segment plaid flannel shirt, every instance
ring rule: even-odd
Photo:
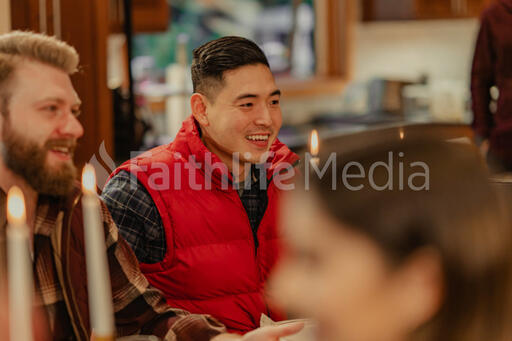
[[[102,204],[102,216],[107,235],[106,239],[107,253],[110,269],[117,336],[141,333],[154,334],[166,340],[207,340],[225,331],[224,326],[214,319],[206,315],[195,315],[168,306],[160,291],[151,287],[140,271],[136,259],[128,245],[119,234],[106,207]],[[59,205],[55,198],[40,196],[37,208],[34,230],[34,280],[36,288],[36,297],[46,314],[49,332],[54,340],[74,339],[83,339],[73,329],[72,315],[67,307],[61,280],[59,280],[58,266],[55,262],[55,232],[58,225],[63,223],[61,210],[54,208]],[[5,279],[6,269],[6,247],[5,243],[6,217],[5,210],[6,194],[0,189],[0,273]],[[83,282],[87,281],[83,273]],[[78,262],[73,258],[73,263]],[[78,205],[75,209],[81,209]]]

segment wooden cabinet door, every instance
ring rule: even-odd
[[[167,0],[132,0],[132,28],[134,33],[163,32],[167,30],[170,24],[170,7],[168,4]],[[110,0],[110,31],[112,32],[119,33],[124,31],[124,8],[123,0]]]
[[[486,4],[494,0],[363,0],[362,4],[363,8],[363,21],[410,20],[454,19],[463,18],[478,17]]]
[[[413,19],[415,15],[415,0],[363,0],[362,4],[363,14],[363,21],[407,20]]]
[[[468,3],[468,16],[471,17],[480,17],[481,14],[484,9],[490,5],[499,0],[466,0]]]
[[[454,7],[455,2],[461,0],[416,0],[415,9],[416,19],[437,19],[452,18],[455,14]]]
[[[489,0],[416,0],[416,10],[418,19],[449,19],[466,18],[479,17],[480,14],[485,4]]]

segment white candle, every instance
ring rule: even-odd
[[[318,133],[316,129],[313,129],[310,135],[310,151],[311,157],[310,161],[311,165],[313,165],[318,166],[319,164],[319,156],[318,158],[319,150],[319,140]]]
[[[90,318],[94,340],[113,340],[114,336],[114,319],[111,286],[108,267],[103,224],[100,213],[100,203],[96,191],[96,179],[94,169],[91,165],[85,165],[82,176],[82,183],[83,193],[82,202],[84,222],[84,229],[86,256],[88,289]]]
[[[23,341],[33,341],[32,318],[33,296],[32,262],[30,254],[29,235],[29,231],[26,221],[25,205],[22,191],[18,187],[14,186],[8,191],[7,204],[7,218],[8,216],[7,239],[8,286],[9,300],[9,312],[10,340]]]

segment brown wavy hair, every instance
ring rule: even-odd
[[[31,32],[17,31],[13,31],[9,33],[0,35],[0,111],[3,115],[6,112],[9,98],[8,83],[18,63],[28,60],[36,61],[56,67],[71,75],[76,72],[79,62],[79,58],[78,54],[74,48],[66,43],[54,37]]]
[[[439,252],[443,273],[444,297],[441,307],[434,317],[415,331],[412,340],[438,341],[512,341],[512,228],[502,196],[488,181],[488,173],[476,149],[472,146],[446,142],[426,136],[403,141],[389,140],[369,140],[365,145],[351,151],[337,152],[336,167],[331,167],[321,179],[315,175],[309,175],[311,187],[318,195],[322,206],[346,228],[351,228],[373,240],[383,251],[391,263],[397,266],[416,250],[423,247],[431,247]],[[366,171],[377,162],[389,163],[390,152],[394,161],[388,170],[383,167],[375,167],[373,175],[373,182],[380,185],[388,183],[391,168],[392,189],[376,190],[372,187],[369,177],[350,179],[350,186],[364,185],[357,191],[350,190],[339,179],[345,166],[350,162],[358,162]],[[408,178],[419,170],[411,165],[415,162],[424,162],[428,167],[428,189],[418,191],[408,186]],[[327,152],[320,158],[325,163],[331,152],[340,148],[326,146]],[[332,177],[334,171],[337,177],[336,189],[332,190]],[[403,187],[399,186],[401,173]]]

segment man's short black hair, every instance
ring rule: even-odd
[[[210,101],[214,101],[218,90],[223,84],[224,79],[223,76],[225,71],[233,70],[246,65],[252,65],[261,64],[269,67],[268,61],[265,55],[258,45],[252,41],[242,37],[232,36],[227,36],[209,42],[197,48],[193,52],[193,60],[191,68],[193,87],[193,91],[207,96]]]

